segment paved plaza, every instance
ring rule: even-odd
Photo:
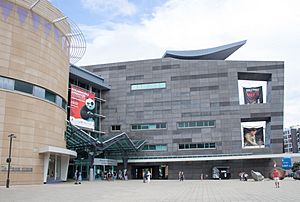
[[[95,201],[108,202],[158,202],[181,202],[216,201],[289,201],[300,201],[300,180],[286,179],[281,182],[281,187],[278,189],[274,187],[274,182],[270,180],[266,180],[262,182],[257,182],[250,180],[246,182],[237,180],[188,180],[181,182],[174,180],[168,180],[164,181],[154,180],[148,184],[144,183],[140,180],[118,181],[110,182],[104,181],[84,182],[80,185],[76,185],[70,182],[65,183],[41,185],[24,185],[12,186],[8,189],[2,186],[0,188],[0,202],[22,202],[26,201],[39,202],[53,201],[72,202],[78,201],[83,202],[91,202]]]

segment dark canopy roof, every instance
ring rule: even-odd
[[[66,144],[67,142],[67,148],[72,150],[85,149],[91,149],[91,148],[95,149],[99,151],[114,153],[133,152],[137,151],[142,148],[142,147],[145,143],[145,140],[134,140],[130,139],[126,133],[122,133],[117,135],[109,136],[103,136],[99,139],[97,139],[91,136],[83,130],[78,127],[75,126],[68,122],[67,130],[65,134]]]

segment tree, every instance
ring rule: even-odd
[[[296,162],[293,164],[292,171],[295,172],[298,170],[300,170],[300,162]]]

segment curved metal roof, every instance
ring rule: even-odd
[[[163,56],[163,58],[171,57],[172,58],[181,59],[185,59],[210,60],[224,60],[246,43],[246,40],[242,40],[244,41],[241,41],[225,45],[212,48],[196,50],[178,51],[173,51],[167,50]]]

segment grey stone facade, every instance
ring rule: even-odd
[[[103,104],[102,112],[106,117],[102,122],[102,130],[112,134],[111,125],[121,125],[121,131],[127,133],[132,139],[146,139],[149,144],[167,144],[167,151],[141,151],[134,155],[143,156],[198,155],[217,154],[266,154],[283,153],[283,139],[282,135],[283,127],[284,79],[284,63],[280,61],[237,61],[215,60],[182,60],[167,58],[157,59],[87,66],[84,68],[104,78],[107,83],[111,85],[111,90],[104,93],[102,97],[108,101]],[[267,81],[267,98],[266,103],[256,104],[240,105],[239,101],[238,80],[258,80]],[[246,149],[242,147],[241,123],[246,121],[267,121],[265,137],[265,148]],[[176,123],[184,121],[200,121],[202,120],[215,120],[215,127],[191,128],[179,129]],[[167,128],[163,129],[132,131],[130,125],[138,123],[167,123]],[[201,149],[179,150],[178,143],[205,143],[212,142],[216,144],[216,149]],[[154,83],[157,82],[166,82],[166,89],[131,90],[131,84]]]

